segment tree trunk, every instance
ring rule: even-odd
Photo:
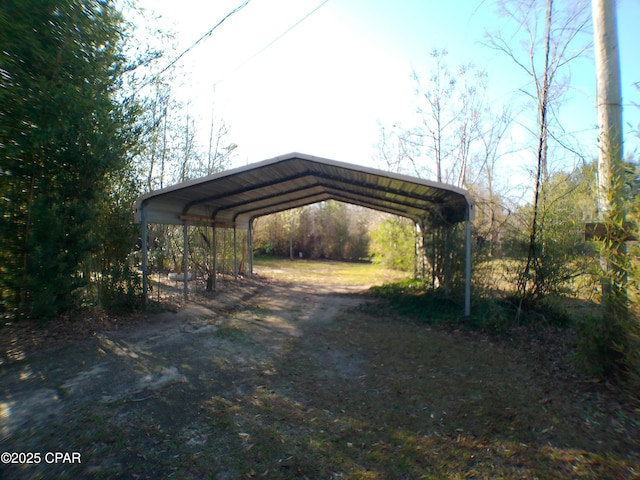
[[[527,303],[532,300],[529,289],[529,279],[532,267],[536,268],[540,254],[538,242],[539,232],[538,217],[542,195],[548,175],[547,168],[547,151],[548,129],[547,117],[550,77],[550,66],[549,61],[550,55],[551,29],[553,10],[553,0],[547,0],[545,42],[545,58],[543,78],[541,88],[538,88],[538,114],[539,130],[537,160],[536,185],[534,193],[533,216],[530,231],[528,253],[525,268],[520,280],[519,291],[520,303],[517,314],[518,318],[523,302]]]

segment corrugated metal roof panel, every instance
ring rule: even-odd
[[[473,217],[474,205],[467,191],[457,187],[412,177],[320,158],[298,153],[293,153],[183,183],[140,196],[136,205],[136,220],[140,222],[143,208],[146,222],[172,224],[211,222],[227,225],[235,223],[238,228],[246,228],[253,218],[330,199],[338,200],[408,217],[414,219],[441,219],[446,222],[455,223],[466,219],[467,205]]]

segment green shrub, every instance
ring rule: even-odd
[[[101,307],[119,313],[130,312],[142,308],[143,298],[142,285],[140,275],[125,265],[117,265],[103,275],[98,284],[98,298]]]
[[[370,250],[373,256],[373,261],[384,266],[386,268],[410,272],[414,269],[415,263],[415,236],[411,222],[401,218],[385,219],[371,234],[371,239]]]

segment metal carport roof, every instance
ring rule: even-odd
[[[418,222],[422,221],[456,223],[474,217],[474,204],[467,191],[450,185],[298,153],[291,153],[260,162],[177,184],[167,188],[150,192],[138,198],[136,206],[136,221],[152,224],[209,224],[247,229],[253,218],[330,199],[362,206],[406,217]]]
[[[282,156],[182,183],[140,196],[136,203],[135,220],[142,224],[142,259],[143,287],[145,302],[147,294],[147,224],[168,224],[183,225],[183,263],[187,264],[188,257],[187,226],[199,224],[234,228],[234,266],[236,253],[235,228],[249,229],[249,245],[251,241],[252,220],[257,217],[331,199],[362,206],[406,217],[423,226],[430,224],[453,224],[466,220],[465,303],[465,316],[470,314],[471,245],[470,223],[474,215],[474,204],[467,191],[450,185],[298,153],[292,153]],[[184,272],[184,295],[187,299],[187,268]]]

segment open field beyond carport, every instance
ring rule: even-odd
[[[368,283],[384,274],[389,281],[395,276],[371,265],[300,261],[258,262],[258,278],[223,282],[216,294],[192,296],[192,302],[168,312],[120,318],[103,315],[69,321],[65,327],[48,326],[48,336],[21,324],[0,328],[0,451],[40,453],[40,463],[0,465],[0,479],[60,478],[151,479],[291,479],[549,478],[625,479],[640,478],[640,415],[612,386],[586,379],[574,371],[569,356],[548,355],[551,339],[495,337],[451,327],[429,325],[397,315],[367,292]],[[47,463],[46,452],[78,452],[82,463]]]

